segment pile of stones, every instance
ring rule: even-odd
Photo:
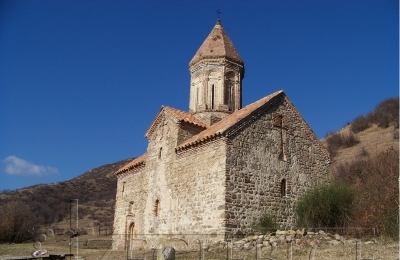
[[[234,241],[229,247],[233,245],[232,249],[236,251],[249,250],[257,248],[272,248],[281,246],[290,243],[293,245],[308,247],[313,247],[325,245],[330,246],[338,246],[348,244],[354,244],[359,241],[355,239],[347,239],[342,236],[338,234],[333,234],[327,233],[321,230],[317,232],[306,231],[305,228],[301,230],[278,230],[275,232],[269,232],[264,235],[260,235],[248,236],[240,240]],[[221,248],[226,246],[226,241],[221,241],[214,245]],[[373,240],[364,243],[367,244],[375,243],[377,241]],[[212,251],[212,247],[208,249]]]

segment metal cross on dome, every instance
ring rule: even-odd
[[[219,20],[220,16],[222,13],[220,10],[221,9],[217,9],[217,12],[216,10],[218,17]]]

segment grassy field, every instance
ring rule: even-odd
[[[222,247],[202,252],[205,259],[227,259],[227,254],[230,260],[232,257],[236,259],[257,259],[257,253],[259,257],[270,257],[274,259],[281,260],[287,259],[300,260],[312,259],[319,260],[358,259],[377,259],[392,260],[399,259],[399,246],[398,242],[380,239],[375,244],[365,244],[364,240],[357,248],[355,243],[349,240],[345,244],[336,246],[324,245],[319,245],[314,248],[287,244],[282,244],[275,248],[263,248],[257,252],[254,248],[249,250],[235,251],[225,250],[227,249]],[[157,259],[157,251],[133,251],[132,253],[125,251],[114,251],[107,248],[89,248],[86,246],[79,246],[79,256],[83,256],[87,260],[97,260],[101,259],[108,260],[122,260],[134,258],[149,259]],[[23,244],[0,244],[0,259],[12,256],[30,256],[35,249],[33,243],[25,243]],[[69,241],[54,241],[41,242],[41,247],[46,249],[49,254],[67,254],[70,252]],[[176,249],[176,259],[200,259],[201,256],[200,251],[193,251]],[[76,255],[76,247],[71,247],[71,253]],[[38,248],[38,244],[34,245]],[[84,242],[84,239],[79,240]]]

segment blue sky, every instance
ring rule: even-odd
[[[243,86],[243,106],[282,88],[320,139],[328,132],[337,130],[359,115],[365,114],[386,98],[399,96],[399,2],[395,0],[335,0],[327,1],[285,0],[245,1],[234,0],[200,1],[155,0],[143,1],[64,1],[42,0],[16,1],[2,0],[0,7],[0,189],[15,189],[37,184],[69,180],[95,167],[140,155],[146,151],[147,141],[143,135],[163,104],[187,111],[189,103],[189,79],[188,64],[215,24],[217,17],[216,10],[220,8],[222,24],[244,61],[246,70]]]

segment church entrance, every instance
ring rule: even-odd
[[[133,247],[133,243],[135,232],[135,224],[133,223],[131,223],[128,230],[128,235],[127,246],[127,250],[131,250]]]

